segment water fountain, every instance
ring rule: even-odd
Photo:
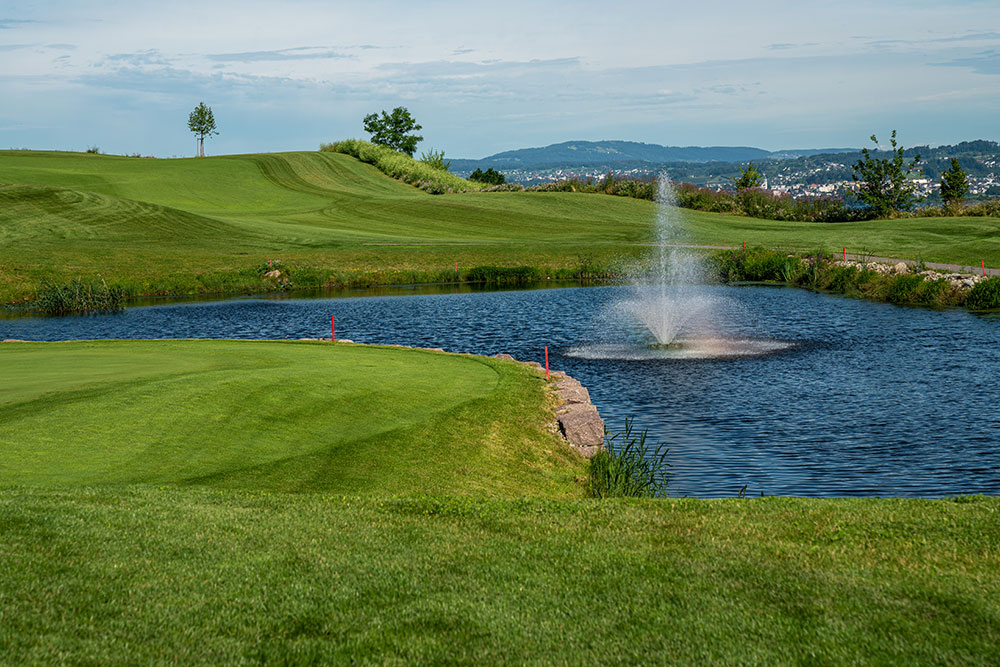
[[[632,277],[632,295],[614,306],[614,316],[638,323],[644,343],[628,345],[617,343],[592,345],[569,350],[570,356],[589,358],[644,359],[655,358],[711,358],[757,356],[782,350],[792,346],[790,342],[755,338],[733,330],[729,318],[742,307],[731,299],[717,295],[708,283],[704,261],[696,251],[686,247],[674,190],[666,176],[659,178],[655,244],[649,267]]]

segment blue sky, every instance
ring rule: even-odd
[[[206,143],[211,154],[310,149],[325,141],[364,136],[360,120],[368,112],[406,105],[424,128],[421,149],[443,149],[448,157],[481,157],[504,150],[578,139],[622,139],[672,145],[751,145],[768,149],[861,146],[873,132],[886,139],[894,127],[903,145],[952,143],[973,138],[1000,139],[1000,1],[880,0],[721,2],[524,2],[509,0],[504,3],[356,1],[219,2],[3,1],[0,10],[0,147],[80,150],[97,145],[103,152],[190,156],[196,145],[186,126],[187,113],[201,100],[212,107],[221,133]]]

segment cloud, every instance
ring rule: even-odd
[[[996,51],[986,51],[971,57],[954,59],[950,61],[932,64],[939,66],[956,67],[965,67],[971,69],[974,73],[989,75],[1000,75],[1000,52]]]
[[[458,48],[452,51],[453,56],[463,55],[471,53],[475,50],[471,48]]]
[[[11,51],[29,48],[36,46],[36,44],[9,44],[5,45],[0,45],[0,52],[7,51]]]
[[[156,49],[149,49],[147,50],[138,52],[113,54],[106,57],[104,61],[114,64],[123,64],[133,66],[160,65],[169,65],[171,61]]]
[[[814,42],[808,42],[804,43],[774,43],[764,47],[769,50],[787,50],[799,48],[817,46],[818,44]]]
[[[296,47],[277,50],[214,54],[206,54],[207,59],[218,62],[240,62],[244,63],[255,62],[301,60],[326,59],[337,59],[354,58],[354,56],[344,54],[327,47]],[[377,48],[368,45],[358,48]]]
[[[0,18],[0,30],[7,29],[13,29],[24,25],[40,23],[38,22],[40,21],[30,20],[10,19]]]

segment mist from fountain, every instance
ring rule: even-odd
[[[710,332],[718,300],[705,290],[705,267],[699,256],[681,245],[684,240],[674,190],[667,177],[661,177],[658,184],[655,246],[653,260],[648,270],[634,277],[634,296],[620,304],[621,309],[644,326],[655,339],[657,346],[666,348],[683,346],[684,342],[693,339],[704,339]]]
[[[568,356],[591,359],[706,359],[765,355],[793,347],[793,342],[758,338],[744,334],[747,313],[736,300],[720,296],[717,287],[710,286],[705,265],[698,253],[686,246],[674,189],[664,175],[658,185],[655,244],[648,266],[632,276],[631,295],[616,304],[608,315],[622,322],[633,322],[641,325],[646,343],[640,346],[622,341],[583,345],[567,351]]]

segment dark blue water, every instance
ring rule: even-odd
[[[368,343],[394,343],[492,355],[503,351],[523,360],[543,360],[543,346],[550,346],[551,364],[583,381],[611,430],[618,430],[627,416],[670,447],[670,494],[709,497],[733,495],[746,484],[746,494],[821,496],[935,496],[1000,492],[1000,320],[961,312],[909,309],[791,289],[756,287],[707,287],[722,302],[718,326],[724,335],[792,343],[787,349],[765,356],[697,359],[586,359],[605,344],[628,342],[640,350],[642,335],[631,321],[615,314],[612,305],[628,295],[627,287],[592,287],[550,290],[328,299],[241,300],[136,308],[118,315],[0,320],[0,337],[45,340],[108,338],[289,338],[329,336],[329,315],[336,314],[338,336]]]

